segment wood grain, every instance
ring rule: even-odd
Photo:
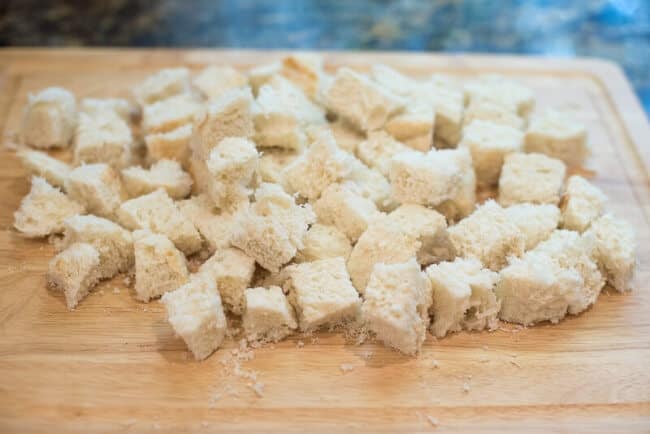
[[[521,80],[537,91],[538,107],[557,105],[573,108],[589,129],[594,155],[587,164],[596,174],[594,181],[611,199],[610,209],[624,216],[638,229],[639,265],[633,293],[621,295],[606,290],[592,309],[557,325],[488,333],[460,333],[438,341],[429,337],[419,358],[407,358],[373,343],[355,346],[337,334],[322,333],[315,339],[294,337],[273,347],[255,350],[255,359],[241,363],[242,369],[255,371],[264,388],[263,398],[256,395],[243,379],[231,373],[233,341],[201,364],[189,359],[183,343],[172,335],[160,303],[139,304],[120,278],[104,283],[73,312],[66,312],[63,297],[46,289],[44,274],[53,250],[48,243],[23,239],[12,229],[13,213],[30,184],[11,149],[0,149],[0,432],[52,433],[75,432],[170,432],[338,431],[403,432],[436,430],[442,432],[650,432],[650,241],[649,130],[647,119],[619,68],[603,61],[475,56],[448,56],[357,52],[327,54],[328,67],[348,64],[362,70],[379,61],[416,75],[444,72],[464,76],[486,72],[501,73]],[[27,93],[49,85],[63,85],[80,96],[126,96],[131,85],[159,67],[184,64],[195,69],[207,63],[233,64],[243,69],[281,57],[282,52],[147,50],[8,50],[0,51],[0,125],[7,143],[15,132]],[[343,373],[341,364],[351,364],[354,370]],[[438,419],[434,427],[425,416]]]

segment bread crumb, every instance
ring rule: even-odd
[[[119,288],[115,287],[112,292],[116,294],[118,294],[122,291]]]
[[[513,360],[511,360],[510,363],[515,366],[519,368],[521,368],[521,365],[517,362]]]
[[[439,362],[436,360],[434,358],[431,362],[432,369],[433,368],[435,369],[439,368]]]
[[[248,385],[255,393],[259,398],[263,397],[264,387],[264,383],[258,382],[256,382]]]
[[[482,348],[485,352],[486,351],[489,349],[487,345],[483,345]]]
[[[487,363],[489,360],[490,359],[485,356],[483,356],[479,358],[479,362],[483,363]]]
[[[206,421],[202,421],[201,424],[201,425],[203,428],[207,428],[209,425],[210,424]]]
[[[432,426],[437,427],[439,423],[438,419],[430,415],[426,415],[426,417],[429,422]]]
[[[463,385],[463,392],[468,394],[471,388],[469,382],[464,382]]]
[[[103,296],[105,293],[106,292],[102,289],[103,290],[99,290],[98,293]]]
[[[361,357],[367,360],[371,358],[373,355],[374,354],[373,351],[368,350],[361,352]]]
[[[296,344],[297,348],[302,349],[304,346],[304,342],[302,340],[298,340]]]
[[[352,364],[348,363],[344,363],[340,365],[340,368],[343,373],[346,373],[351,371],[354,370],[354,366]]]

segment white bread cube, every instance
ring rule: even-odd
[[[426,330],[429,324],[429,318],[428,311],[432,301],[431,283],[415,260],[411,258],[408,262],[387,265],[380,263],[374,267],[364,294],[364,301],[362,307],[362,315],[367,328],[376,334],[377,338],[389,346],[409,355],[414,355],[419,352],[426,337]]]
[[[414,96],[417,90],[418,83],[413,79],[405,75],[391,67],[383,64],[373,64],[371,70],[372,79],[380,85],[396,95],[407,98]]]
[[[404,100],[365,76],[346,67],[341,67],[337,71],[324,96],[327,108],[340,117],[345,119],[356,128],[362,131],[369,131],[382,128],[390,116],[402,110],[404,106]]]
[[[133,137],[130,128],[127,123],[114,112],[107,111],[93,117],[82,112],[79,117],[79,124],[76,131],[74,150],[74,165],[97,163],[109,164],[117,170],[132,165],[134,161]]]
[[[80,105],[80,111],[94,117],[97,116],[106,111],[112,111],[120,117],[126,122],[130,121],[131,117],[135,112],[135,110],[127,100],[122,98],[82,98]]]
[[[285,168],[283,172],[283,179],[289,193],[297,193],[302,197],[311,201],[318,199],[323,191],[331,184],[338,182],[348,175],[351,171],[352,157],[347,153],[338,148],[332,136],[322,136],[313,143],[304,153]]]
[[[455,194],[451,198],[441,203],[435,208],[440,212],[450,221],[457,221],[472,213],[476,204],[476,186],[477,188],[476,176],[472,162],[472,158],[471,154],[467,148],[459,148],[455,149],[444,149],[437,152],[447,154],[447,157],[455,161],[461,172],[461,177]]]
[[[188,196],[191,190],[192,182],[190,175],[183,171],[181,166],[177,161],[171,160],[159,160],[148,169],[144,169],[139,166],[132,167],[122,170],[122,179],[124,186],[130,197],[135,197],[150,193],[162,187],[169,195],[172,199],[180,199]]]
[[[363,295],[369,278],[375,265],[379,263],[392,264],[405,262],[415,257],[421,245],[419,241],[405,233],[397,223],[385,216],[380,216],[371,222],[355,244],[347,262],[347,267],[355,288]]]
[[[262,287],[249,288],[245,290],[245,299],[246,309],[243,315],[242,321],[245,334],[247,338],[250,342],[277,342],[290,334],[298,327],[293,308],[289,303],[281,288],[277,286],[270,286],[269,289]]]
[[[424,152],[429,151],[433,146],[435,118],[435,112],[434,105],[422,97],[416,96],[407,106],[403,112],[394,116],[387,121],[384,127],[387,132],[396,139],[413,149]]]
[[[217,207],[224,209],[233,209],[242,202],[248,202],[248,197],[251,191],[248,187],[251,183],[256,172],[259,158],[259,154],[253,142],[244,138],[229,137],[222,140],[213,148],[206,163],[211,178],[207,192]]]
[[[201,248],[201,237],[192,223],[186,219],[166,192],[162,188],[153,192],[124,202],[117,210],[117,217],[120,223],[130,230],[145,229],[165,235],[172,241],[177,248],[187,255],[194,253]]]
[[[99,280],[100,254],[91,244],[85,243],[74,243],[58,254],[49,262],[47,277],[48,284],[52,287],[62,291],[65,296],[67,308],[72,311],[82,299],[86,297],[92,288],[96,285]]]
[[[354,243],[365,230],[371,220],[379,214],[374,202],[361,196],[355,189],[338,184],[332,184],[324,190],[321,196],[314,204],[314,210],[320,223],[336,226],[349,239]]]
[[[209,100],[218,98],[231,89],[245,87],[248,83],[248,79],[246,75],[229,66],[223,66],[211,65],[206,67],[194,77],[193,82],[194,87],[198,89],[204,97]]]
[[[470,124],[475,120],[482,120],[518,129],[520,130],[524,128],[525,120],[514,111],[509,108],[490,100],[481,98],[477,98],[471,100],[468,106],[465,110],[463,118],[463,125],[466,126]]]
[[[296,151],[279,148],[267,148],[262,151],[258,163],[258,175],[261,182],[274,183],[283,185],[284,181],[283,174],[283,169],[300,156],[300,153]]]
[[[258,95],[259,89],[270,81],[272,77],[277,76],[281,72],[282,66],[280,61],[253,67],[248,72],[248,81],[255,95]]]
[[[510,206],[505,209],[506,214],[511,222],[518,227],[524,236],[525,240],[525,250],[533,249],[537,244],[546,239],[557,229],[560,217],[560,211],[556,206],[548,204],[539,205],[527,203],[523,203]]]
[[[622,292],[629,290],[634,274],[636,263],[635,255],[637,242],[635,232],[631,226],[624,220],[617,218],[610,214],[606,214],[592,222],[587,234],[595,239],[595,250],[594,255],[608,283],[616,290]]]
[[[181,337],[197,361],[206,358],[220,346],[224,339],[227,327],[226,319],[219,294],[214,281],[210,279],[198,277],[192,279],[187,283],[174,291],[163,295],[162,302],[167,310],[168,320],[177,336]]]
[[[398,154],[391,161],[389,176],[393,198],[400,203],[412,203],[427,206],[435,206],[453,198],[458,194],[459,188],[464,172],[458,164],[458,160],[448,152],[434,150],[426,154],[415,151],[411,151]]]
[[[116,211],[120,205],[127,197],[118,174],[111,166],[101,163],[84,165],[77,167],[71,171],[65,182],[65,189],[69,197],[75,201],[85,206],[86,210],[90,213],[110,219],[114,219]]]
[[[193,196],[185,200],[177,202],[177,206],[185,218],[189,220],[197,229],[206,242],[209,252],[212,253],[218,250],[229,246],[233,227],[235,223],[235,214],[224,212],[217,212],[212,201],[205,195]]]
[[[191,94],[180,94],[156,102],[152,104],[144,106],[142,117],[142,128],[147,134],[154,133],[168,132],[187,124],[191,124],[196,113],[200,110],[201,106]]]
[[[360,160],[368,166],[377,170],[387,177],[389,174],[391,161],[394,156],[400,153],[410,151],[409,147],[398,141],[384,131],[374,131],[369,133],[367,139],[358,144],[357,149],[357,155]]]
[[[189,274],[185,257],[166,236],[146,230],[133,231],[135,263],[135,290],[137,299],[144,302],[148,302],[152,299],[174,290],[185,284],[189,278]]]
[[[233,89],[226,92],[220,97],[207,104],[205,108],[196,114],[195,117],[191,147],[196,158],[205,159],[209,158],[210,151],[226,137],[236,137],[251,138],[254,134],[254,127],[252,115],[253,98],[250,89],[246,87]]]
[[[61,247],[65,248],[75,243],[89,243],[100,253],[100,258],[98,274],[100,279],[110,278],[119,273],[129,271],[134,263],[133,237],[131,233],[112,221],[92,215],[78,215],[67,218],[64,222],[65,228],[63,241]]]
[[[329,124],[329,126],[338,146],[343,150],[350,153],[355,154],[360,143],[366,139],[365,135],[355,129],[343,119],[337,119],[337,120]]]
[[[581,165],[591,152],[587,143],[587,131],[584,125],[576,121],[570,114],[554,109],[548,109],[533,117],[525,135],[524,146],[525,151],[545,154],[551,157],[559,159],[570,165]]]
[[[49,87],[34,95],[28,95],[28,101],[23,114],[20,132],[20,136],[22,143],[32,147],[44,149],[51,148],[63,148],[68,146],[74,134],[77,121],[77,115],[75,97],[72,93],[65,89],[57,87]]]
[[[447,224],[444,216],[434,210],[415,204],[403,204],[388,215],[388,218],[393,221],[406,233],[411,237],[419,241],[421,245],[417,253],[417,261],[422,265],[428,265],[432,263],[451,259],[454,255],[452,246],[448,238],[447,228]]]
[[[255,268],[255,260],[237,248],[229,247],[218,250],[204,263],[200,267],[198,273],[202,274],[206,274],[215,281],[225,309],[237,315],[241,315],[245,309],[245,297],[244,292],[251,284]]]
[[[351,171],[347,177],[347,180],[342,183],[345,186],[354,190],[363,197],[371,200],[379,210],[386,211],[391,211],[399,205],[391,198],[391,189],[389,181],[377,170],[368,167],[358,159],[353,158],[351,162]]]
[[[429,266],[426,270],[427,275],[432,285],[433,295],[433,303],[430,310],[433,320],[431,327],[431,333],[438,338],[442,338],[448,333],[459,331],[463,329],[472,330],[495,329],[497,325],[497,317],[500,307],[493,290],[498,278],[498,274],[485,268],[477,258],[464,259],[458,258],[451,262],[443,262]]]
[[[469,148],[472,158],[478,184],[486,186],[496,185],[506,156],[521,151],[523,143],[523,133],[515,128],[483,120],[476,120],[464,128],[461,142],[459,146]]]
[[[192,136],[193,128],[191,124],[186,124],[168,132],[148,134],[145,137],[145,141],[148,157],[154,161],[164,159],[175,160],[181,163],[185,163],[189,157],[190,153],[190,141]]]
[[[510,80],[498,75],[484,75],[474,80],[465,84],[464,89],[466,98],[470,104],[473,100],[480,99],[485,99],[508,108],[523,117],[527,117],[534,107],[535,99],[532,90],[518,82]]]
[[[327,259],[337,257],[342,257],[347,261],[352,249],[350,242],[343,232],[342,232],[334,226],[315,223],[307,231],[303,240],[303,248],[298,251],[295,260],[297,262],[310,262],[322,259]]]
[[[290,267],[289,278],[285,283],[285,289],[288,293],[289,302],[295,307],[301,331],[312,331],[324,325],[332,326],[357,319],[360,312],[361,301],[357,292],[352,285],[343,258],[339,257],[298,264]]]
[[[434,75],[427,81],[420,86],[417,91],[423,96],[433,103],[435,113],[434,138],[445,147],[456,147],[461,137],[462,124],[464,107],[464,98],[462,90],[458,87],[446,77]]]
[[[44,237],[52,234],[64,232],[64,220],[69,217],[86,212],[84,206],[72,200],[59,190],[51,186],[43,178],[32,177],[30,193],[22,199],[19,209],[14,214],[14,227],[28,237]]]
[[[282,59],[280,74],[302,90],[308,97],[312,99],[316,98],[317,93],[320,87],[320,82],[323,71],[323,59],[320,55],[309,53],[295,53],[287,56]]]
[[[151,75],[132,89],[136,101],[142,106],[148,105],[175,95],[190,92],[190,74],[188,68],[165,68]]]
[[[499,180],[498,202],[504,206],[525,202],[540,204],[552,204],[558,206],[566,172],[566,167],[562,161],[550,158],[542,154],[530,154],[517,153],[506,156]]]
[[[50,156],[43,152],[23,149],[16,152],[23,165],[31,174],[44,178],[50,184],[55,187],[63,188],[67,177],[72,169],[69,165],[64,162]]]
[[[469,216],[448,229],[450,239],[457,255],[466,258],[474,257],[478,259],[488,268],[494,271],[498,271],[506,265],[509,257],[523,255],[525,243],[524,236],[517,226],[511,221],[503,208],[493,200],[489,200],[480,206]]]
[[[591,223],[603,214],[607,198],[601,190],[581,176],[575,175],[568,178],[561,206],[562,213],[561,218],[561,224],[563,228],[583,232],[588,228]]]

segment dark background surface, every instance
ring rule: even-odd
[[[327,1],[307,0],[237,0],[83,1],[0,0],[0,46],[87,46],[198,47],[395,50],[532,54],[564,57],[587,56],[610,59],[620,64],[631,80],[646,110],[650,114],[650,0],[573,0],[492,1],[340,0]]]

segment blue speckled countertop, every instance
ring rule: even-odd
[[[586,56],[606,58],[619,63],[629,76],[646,110],[650,114],[650,0],[585,0],[581,1],[539,0],[520,1],[514,0],[434,1],[402,0],[392,1],[370,0],[303,0],[190,0],[162,0],[155,2],[143,0],[122,0],[77,2],[71,1],[5,0],[0,2],[0,45],[79,46],[144,46],[203,47],[398,50],[456,52],[512,53],[557,56]]]

